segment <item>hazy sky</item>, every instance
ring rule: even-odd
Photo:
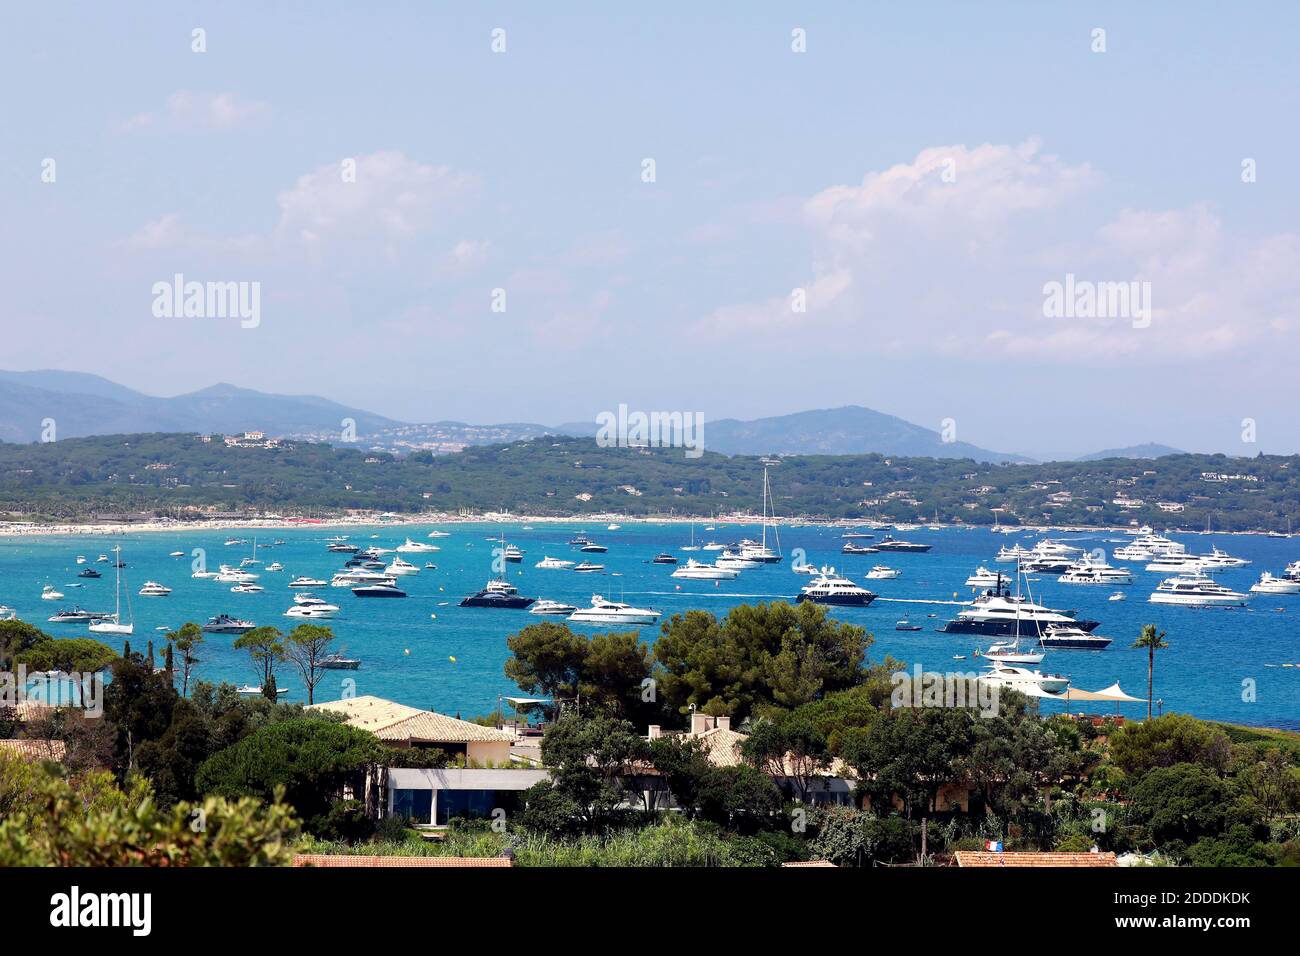
[[[7,4],[0,16],[0,276],[5,338],[0,367],[90,370],[152,394],[175,394],[223,381],[269,391],[319,394],[407,420],[568,421],[613,408],[700,411],[709,420],[859,403],[935,428],[952,417],[959,440],[1042,457],[1152,440],[1196,450],[1300,452],[1296,351],[1300,341],[1300,121],[1296,4],[1108,3],[703,4],[169,3]],[[260,325],[246,329],[234,318],[155,318],[153,285],[180,272],[189,280],[260,282]],[[1149,282],[1151,318],[1045,317],[1045,283]],[[1244,418],[1255,420],[1258,443],[1241,441]],[[194,28],[205,30],[206,52],[192,52]],[[505,289],[505,312],[492,311],[493,289]]]

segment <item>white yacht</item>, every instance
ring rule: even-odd
[[[711,541],[701,546],[701,550],[708,551],[722,551],[727,550],[727,546],[725,544],[721,544]]]
[[[575,610],[567,619],[572,623],[631,625],[647,625],[654,624],[660,616],[660,612],[648,609],[637,608],[627,604],[608,600],[600,595],[593,595],[591,599],[591,607]]]
[[[294,588],[319,587],[327,586],[324,580],[312,578],[308,576],[300,576],[288,583],[287,587]]]
[[[84,555],[77,555],[75,560],[77,565],[82,565],[86,563],[86,559]]]
[[[450,533],[438,530],[435,530],[428,532],[427,537],[432,538],[442,538],[449,537]]]
[[[1010,547],[1003,546],[999,551],[995,561],[998,563],[1016,563],[1030,558],[1033,554],[1033,552],[1017,544]]]
[[[1150,596],[1149,602],[1164,604],[1204,607],[1222,607],[1245,606],[1249,595],[1233,591],[1203,574],[1184,574],[1165,579]]]
[[[1300,581],[1274,576],[1268,572],[1264,572],[1258,582],[1250,587],[1250,591],[1254,593],[1275,594],[1295,594],[1300,593]]]
[[[213,579],[217,577],[218,572],[203,569],[194,571],[191,575],[192,579]]]
[[[615,531],[620,530],[622,526],[616,523],[610,523],[607,527],[607,531]]]
[[[252,572],[246,571],[223,564],[215,578],[218,582],[227,583],[244,583],[254,581],[258,579],[259,575]]]
[[[1120,560],[1140,562],[1149,561],[1158,556],[1181,554],[1185,553],[1186,546],[1166,537],[1150,533],[1149,530],[1134,539],[1132,543],[1115,549],[1114,556]]]
[[[882,565],[875,565],[863,576],[867,579],[895,579],[901,576],[901,571]]]
[[[795,602],[811,601],[815,603],[836,606],[867,607],[878,595],[835,573],[834,568],[823,568],[818,577],[802,588]]]
[[[1072,566],[1057,579],[1060,583],[1084,585],[1131,585],[1133,581],[1132,572],[1127,568],[1110,566],[1106,561],[1086,558]]]
[[[224,634],[242,634],[254,629],[256,625],[251,621],[234,618],[226,614],[220,614],[210,619],[201,628],[204,632]]]
[[[440,550],[439,546],[426,543],[413,541],[408,536],[403,544],[397,547],[396,551],[400,553],[415,553],[436,552]]]
[[[233,593],[260,593],[264,591],[263,586],[249,582],[237,583],[229,589]]]
[[[530,614],[546,616],[562,616],[567,617],[579,610],[576,606],[549,599],[539,599],[529,610]]]
[[[999,686],[1017,690],[1036,690],[1048,693],[1062,693],[1069,685],[1069,678],[1061,675],[1045,674],[1039,671],[1002,663],[994,663],[989,670],[977,679]]]
[[[545,569],[562,570],[570,568],[574,566],[574,562],[545,556],[542,560],[536,563],[535,567],[539,569]]]
[[[395,585],[397,580],[391,575],[380,572],[365,570],[353,570],[345,572],[338,572],[331,579],[330,586],[337,588],[353,588],[357,586],[380,585]]]
[[[1193,574],[1204,573],[1210,570],[1202,562],[1198,556],[1182,553],[1177,554],[1155,555],[1145,569],[1150,572],[1166,574]]]
[[[260,687],[252,685],[242,685],[235,689],[238,695],[245,696],[264,696],[264,690]],[[276,687],[277,696],[287,694],[289,689]]]
[[[1198,556],[1198,560],[1207,571],[1239,568],[1248,566],[1251,562],[1250,560],[1232,556],[1214,546],[1210,554]]]
[[[715,565],[720,568],[740,570],[750,570],[762,567],[765,562],[732,551],[725,551],[715,558]]]
[[[46,584],[43,588],[41,596],[42,600],[59,600],[64,598],[64,594],[56,589],[53,585]]]
[[[284,566],[279,562],[274,562],[264,568],[268,572],[279,572],[284,570]]]
[[[1006,576],[999,572],[990,570],[981,565],[973,574],[966,579],[965,585],[969,587],[986,588],[996,588],[1001,586]]]
[[[385,569],[385,573],[391,576],[398,575],[411,575],[418,574],[421,570],[419,566],[408,562],[397,556],[395,556]]]
[[[156,597],[166,596],[171,593],[171,589],[157,582],[151,581],[146,581],[138,592],[139,596],[145,596]]]
[[[976,657],[983,657],[994,663],[1009,665],[1033,665],[1041,663],[1045,656],[1044,652],[1035,650],[1027,651],[1021,651],[1019,647],[1019,639],[1009,641],[1001,641],[993,643],[986,651],[976,653]]]
[[[606,566],[588,561],[584,561],[572,567],[572,571],[576,573],[603,573]]]
[[[679,579],[704,580],[732,580],[738,577],[741,572],[737,569],[721,567],[717,565],[699,562],[689,558],[686,564],[677,568],[672,572],[671,577]]]
[[[339,606],[330,603],[322,599],[306,594],[296,594],[295,599],[295,604],[285,611],[284,616],[293,618],[310,619],[333,619],[340,611]]]

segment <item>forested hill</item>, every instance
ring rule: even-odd
[[[188,508],[318,515],[347,508],[403,511],[475,509],[537,514],[596,513],[706,515],[760,509],[763,459],[712,454],[688,460],[680,449],[602,449],[589,439],[552,438],[467,449],[459,454],[398,456],[311,443],[283,443],[274,447],[237,447],[184,434],[141,434],[68,439],[46,444],[0,444],[0,510],[51,519],[86,518],[107,512],[152,511],[177,515]],[[855,517],[992,524],[998,507],[1002,523],[1123,524],[1134,520],[1162,527],[1204,528],[1209,515],[1216,530],[1286,530],[1288,517],[1300,514],[1300,457],[1233,458],[1185,454],[1148,461],[1121,459],[1029,465],[993,465],[964,460],[880,456],[790,456],[770,468],[777,511],[781,516]],[[1159,502],[1184,507],[1181,512],[1161,511]]]

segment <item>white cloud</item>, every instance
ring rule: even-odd
[[[407,240],[433,227],[450,205],[476,188],[477,178],[444,165],[428,165],[411,159],[399,151],[382,151],[355,157],[355,177],[345,174],[344,162],[324,165],[299,177],[294,186],[280,193],[277,198],[281,213],[278,230],[280,235],[315,247],[334,241],[386,240],[392,242]]]
[[[146,112],[135,115],[119,125],[120,131],[130,132],[158,127],[173,130],[200,132],[225,132],[240,128],[265,124],[270,118],[270,107],[262,102],[243,99],[231,92],[203,93],[180,90],[169,96],[162,111],[156,113]]]
[[[1295,333],[1300,312],[1300,238],[1293,234],[1262,237],[1233,236],[1211,207],[1201,202],[1173,210],[1123,210],[1109,216],[1096,208],[1092,190],[1103,178],[1087,164],[1071,164],[1043,152],[1035,139],[1018,145],[942,146],[922,150],[913,161],[866,174],[859,185],[831,186],[802,202],[802,220],[808,231],[788,264],[791,285],[807,287],[807,315],[793,314],[786,290],[761,300],[724,305],[712,311],[695,331],[719,336],[761,332],[755,343],[767,348],[776,336],[792,347],[825,348],[819,331],[833,334],[836,350],[869,354],[882,348],[932,354],[998,353],[1077,364],[1132,360],[1201,358],[1254,345],[1279,333]],[[1048,319],[1043,314],[1043,285],[1068,274],[1096,282],[1150,282],[1152,312],[1150,328],[1135,328],[1132,319]]]

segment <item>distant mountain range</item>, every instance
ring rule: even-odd
[[[1095,461],[1110,458],[1152,459],[1170,455],[1186,454],[1186,452],[1166,445],[1148,442],[1147,443],[1115,449],[1104,450],[1080,457],[1076,461]]]
[[[367,449],[451,453],[469,446],[502,443],[548,435],[595,436],[596,422],[550,426],[528,423],[477,425],[460,422],[407,423],[315,396],[276,395],[223,383],[171,398],[148,396],[94,374],[48,370],[21,372],[0,371],[0,441],[29,442],[41,439],[44,420],[53,419],[57,438],[148,432],[188,432],[234,434],[255,430],[277,437],[343,443],[346,420],[354,423],[357,446]],[[991,463],[1030,463],[1032,459],[1006,452],[988,450],[963,442],[944,442],[938,432],[858,405],[742,421],[731,418],[705,422],[704,443],[707,450],[730,455],[841,455],[871,453],[942,458],[968,458]],[[1151,444],[1096,453],[1081,461],[1112,457],[1150,458],[1179,452],[1166,446]]]

